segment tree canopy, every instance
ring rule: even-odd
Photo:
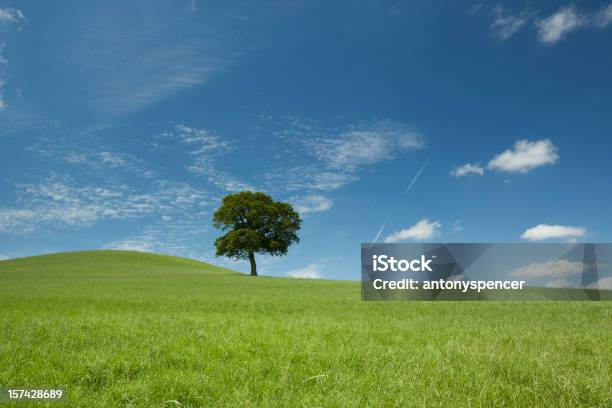
[[[301,218],[289,203],[274,201],[269,195],[259,192],[245,191],[225,196],[221,206],[214,212],[213,221],[215,227],[228,232],[215,240],[216,256],[225,256],[235,259],[249,259],[250,263],[252,276],[257,276],[257,272],[254,254],[259,253],[278,256],[287,254],[289,247],[294,243],[299,242],[298,231],[301,225]]]

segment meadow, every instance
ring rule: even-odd
[[[0,261],[0,387],[65,388],[66,399],[47,405],[69,407],[404,407],[612,407],[612,302],[362,302],[358,282],[251,277],[197,261],[160,255],[118,251],[91,251]],[[10,406],[38,406],[47,404],[21,403]]]

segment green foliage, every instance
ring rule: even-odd
[[[361,302],[359,282],[269,278],[254,279],[207,264],[173,257],[129,252],[98,251],[52,255],[0,262],[0,387],[65,387],[66,399],[48,406],[67,407],[541,407],[611,407],[612,327],[612,302]],[[9,406],[22,407],[47,406],[43,403],[17,403]]]
[[[299,214],[293,210],[290,204],[282,202],[276,202],[269,196],[260,192],[246,191],[225,196],[222,205],[214,214],[213,220],[215,227],[228,232],[215,241],[217,256],[225,255],[231,258],[242,259],[247,259],[250,253],[266,253],[272,255],[285,255],[290,245],[299,241],[297,234],[301,224],[301,220]]]

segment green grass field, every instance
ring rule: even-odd
[[[225,406],[302,407],[438,407],[458,406],[471,407],[515,406],[520,407],[575,406],[612,407],[612,302],[361,302],[358,282],[324,281],[271,278],[253,278],[203,263],[172,257],[130,252],[100,251],[41,256],[0,262],[0,387],[64,387],[67,399],[50,405],[70,407],[173,407]]]

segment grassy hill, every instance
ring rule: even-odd
[[[280,407],[351,406],[468,406],[472,407],[509,406],[612,406],[612,302],[360,302],[359,283],[271,278],[253,278],[201,262],[168,256],[118,251],[94,251],[41,256],[0,262],[0,387],[65,387],[68,397],[57,406],[75,407],[250,406]]]

